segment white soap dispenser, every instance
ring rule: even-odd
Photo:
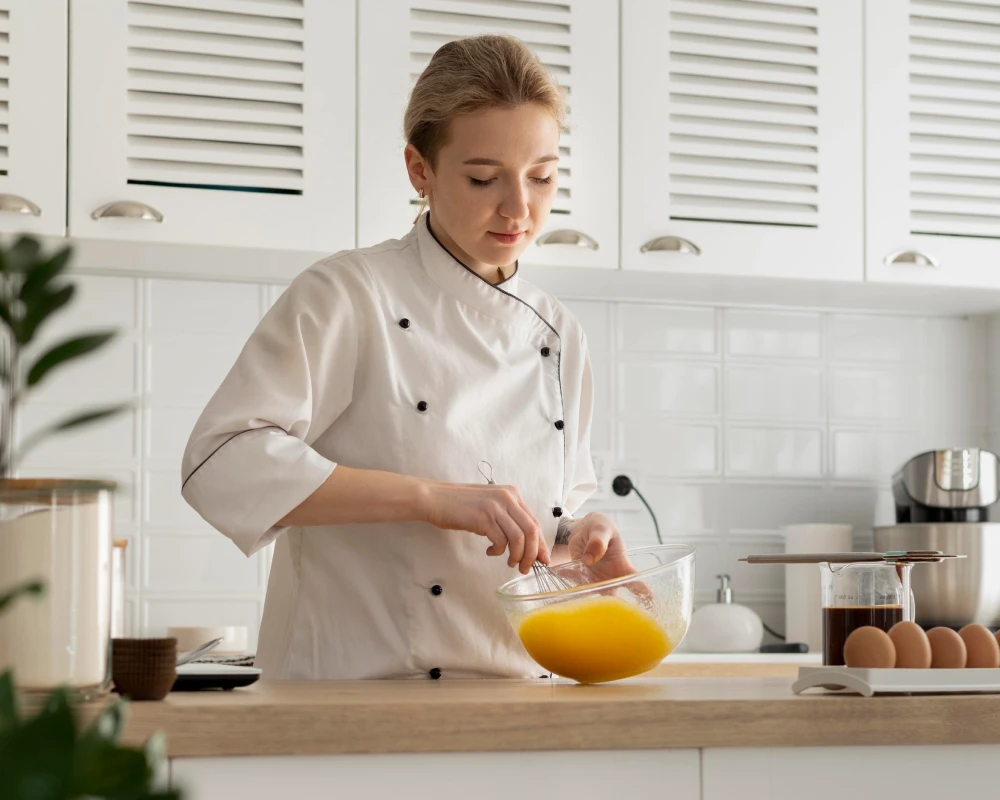
[[[700,607],[694,612],[685,642],[685,649],[691,652],[716,653],[737,653],[754,652],[759,649],[764,633],[762,621],[758,614],[748,607],[732,602],[732,590],[729,585],[730,575],[716,575],[721,584],[717,594],[717,603]]]

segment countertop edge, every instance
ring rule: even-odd
[[[659,697],[644,693],[640,685],[611,698],[606,692],[592,698],[542,700],[490,697],[444,702],[422,699],[400,702],[378,698],[308,703],[233,694],[199,705],[190,699],[186,704],[152,703],[133,704],[125,728],[125,742],[138,746],[158,729],[167,732],[170,757],[459,752],[480,751],[846,746],[1000,744],[1000,696],[962,695],[862,697],[821,694],[754,697]]]

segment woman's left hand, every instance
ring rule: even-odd
[[[614,522],[605,515],[597,512],[593,512],[570,523],[570,535],[568,541],[570,560],[582,560],[597,576],[601,581],[632,574],[636,571],[626,555],[626,545]]]

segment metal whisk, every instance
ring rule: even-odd
[[[532,570],[538,585],[539,593],[551,593],[573,588],[571,584],[547,565],[536,560],[532,565]],[[485,461],[479,461],[479,470],[489,485],[494,485],[492,465]],[[489,470],[488,474],[484,469],[484,465]]]

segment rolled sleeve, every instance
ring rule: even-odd
[[[182,465],[182,496],[205,520],[228,537],[248,556],[273,541],[283,530],[275,524],[305,500],[330,477],[337,462],[312,446],[351,403],[358,357],[359,337],[356,308],[359,291],[364,291],[356,270],[330,259],[313,266],[295,280],[255,329],[235,364],[199,418],[188,442]]]

